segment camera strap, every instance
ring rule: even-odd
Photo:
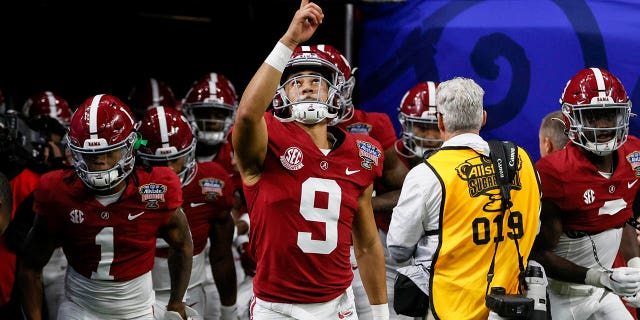
[[[511,184],[516,175],[518,155],[518,148],[513,142],[509,141],[490,140],[488,142],[490,150],[490,155],[494,168],[494,172],[496,176],[496,182],[499,187],[501,195],[501,211],[502,219],[504,220],[506,211],[511,207],[510,196]],[[522,294],[522,285],[524,282],[524,267],[523,258],[520,253],[517,237],[513,237],[518,255],[518,262],[520,271],[518,279],[520,284],[519,290]],[[487,284],[486,293],[489,294],[490,284],[494,275],[495,259],[499,242],[496,241],[493,255],[491,263],[487,276]]]

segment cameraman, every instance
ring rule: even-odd
[[[443,143],[441,148],[420,164],[411,169],[405,179],[398,203],[394,209],[387,239],[387,244],[392,257],[399,261],[405,261],[414,255],[416,264],[423,266],[422,279],[412,279],[416,284],[429,287],[422,290],[429,293],[430,316],[442,319],[488,319],[491,310],[484,303],[490,287],[504,287],[506,294],[512,295],[521,293],[519,256],[526,263],[538,229],[541,196],[537,176],[529,155],[521,148],[517,149],[518,155],[515,178],[511,184],[509,209],[502,215],[500,189],[496,181],[488,144],[479,134],[480,129],[486,122],[487,115],[483,107],[484,90],[471,79],[457,77],[439,84],[436,90],[437,120]],[[487,277],[495,258],[494,275],[489,285]],[[500,318],[492,312],[492,319]]]

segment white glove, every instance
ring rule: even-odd
[[[640,268],[620,267],[612,269],[612,272],[604,272],[594,268],[588,270],[585,279],[585,284],[608,289],[617,295],[622,297],[635,295],[640,288]]]
[[[184,320],[177,311],[169,311],[167,310],[164,317],[164,320]],[[185,306],[185,311],[187,318],[185,319],[190,320],[199,317],[199,315],[196,310],[188,306]]]
[[[640,294],[635,294],[637,295],[627,297],[623,297],[621,298],[625,303],[628,307],[635,308],[640,308]]]

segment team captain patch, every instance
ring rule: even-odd
[[[158,202],[165,202],[165,195],[167,191],[167,186],[161,184],[149,183],[151,184],[146,184],[139,187],[139,192],[141,196],[141,200],[146,203],[146,208],[151,209],[155,209],[159,208]]]
[[[372,168],[371,164],[378,165],[379,159],[382,153],[375,145],[370,143],[371,142],[358,140],[357,139],[356,143],[359,150],[359,156],[364,160],[361,164],[362,167],[370,171]]]
[[[631,166],[634,171],[636,176],[640,177],[640,152],[638,151],[634,151],[626,156],[627,161],[629,162]]]

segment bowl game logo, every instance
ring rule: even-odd
[[[151,184],[146,184],[139,187],[139,192],[141,196],[141,200],[146,203],[146,208],[151,209],[155,209],[159,208],[158,202],[165,202],[165,195],[167,191],[167,186],[161,184],[149,183]]]
[[[501,211],[500,202],[502,198],[500,194],[500,188],[496,178],[495,170],[490,158],[479,156],[467,160],[458,166],[456,170],[458,177],[467,182],[470,197],[489,196],[489,202],[485,204],[483,209],[488,212]],[[521,161],[518,161],[518,166],[516,169],[516,174],[512,181],[511,186],[511,190],[521,190],[522,188],[519,172],[521,168]]]
[[[205,194],[207,200],[212,201],[216,199],[222,195],[222,190],[225,184],[221,180],[213,178],[207,178],[199,180],[199,184],[201,188],[203,194]]]
[[[371,142],[358,140],[356,143],[359,150],[359,156],[364,160],[361,164],[364,169],[371,170],[373,164],[377,166],[382,153],[375,145],[370,143]]]
[[[640,178],[640,152],[636,151],[634,151],[626,156],[627,161],[630,163],[631,167],[634,171],[636,176]]]

